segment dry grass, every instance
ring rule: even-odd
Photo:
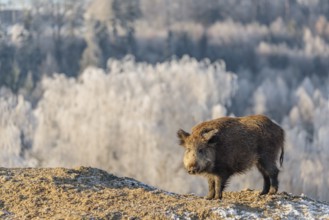
[[[208,200],[191,195],[179,195],[156,189],[129,178],[120,178],[98,169],[92,168],[81,167],[76,169],[52,168],[36,169],[32,168],[14,169],[0,168],[0,191],[1,195],[0,202],[0,217],[6,219],[22,219],[26,218],[31,219],[115,219],[166,219],[174,217],[197,219],[218,219],[220,215],[216,214],[216,208],[221,207],[233,207],[241,211],[255,212],[260,216],[272,216],[267,211],[268,207],[276,204],[275,201],[282,200],[292,200],[296,198],[284,193],[272,196],[258,196],[259,192],[248,190],[240,192],[225,192],[222,201]]]

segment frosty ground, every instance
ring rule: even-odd
[[[98,169],[86,167],[80,167],[75,169],[55,168],[18,168],[14,169],[0,168],[0,215],[1,219],[20,219],[24,218],[57,219],[206,219],[307,219],[329,219],[329,204],[315,201],[303,196],[294,196],[284,192],[271,196],[258,196],[259,191],[247,190],[239,192],[225,192],[222,201],[214,200],[210,201],[194,195],[180,195],[157,189],[127,177],[118,177]]]

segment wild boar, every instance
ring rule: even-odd
[[[278,125],[271,121],[268,117],[261,115],[253,115],[242,117],[225,117],[203,122],[193,127],[191,134],[181,129],[176,133],[179,139],[180,145],[185,148],[185,152],[183,162],[186,169],[189,174],[199,174],[205,176],[208,180],[209,191],[206,199],[222,199],[222,193],[227,184],[230,177],[235,174],[241,174],[245,172],[255,164],[263,177],[264,181],[263,189],[259,195],[268,194],[275,194],[278,190],[279,183],[278,178],[279,170],[276,163],[281,148],[280,162],[280,166],[282,166],[284,155],[284,130]]]

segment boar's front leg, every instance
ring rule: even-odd
[[[220,199],[221,201],[222,197],[222,193],[226,186],[227,182],[229,178],[229,175],[223,175],[219,176],[215,176],[214,181],[215,179],[215,195],[214,199]]]
[[[215,181],[214,177],[210,176],[208,178],[208,194],[205,198],[208,200],[210,200],[214,198],[215,196]]]

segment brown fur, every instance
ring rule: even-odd
[[[254,115],[243,117],[224,117],[209,121],[203,122],[192,128],[192,133],[190,134],[182,130],[177,132],[180,143],[185,149],[184,160],[184,166],[190,174],[201,174],[208,178],[209,191],[207,199],[221,199],[223,191],[229,178],[236,173],[243,173],[255,165],[261,173],[264,179],[264,185],[261,194],[273,194],[277,192],[278,188],[278,176],[279,170],[276,164],[279,152],[281,148],[280,163],[282,167],[284,152],[283,143],[284,145],[284,132],[282,128],[263,115]]]

